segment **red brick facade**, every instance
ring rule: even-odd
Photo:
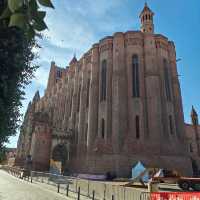
[[[52,61],[47,89],[41,99],[37,92],[35,98],[29,106],[22,128],[18,145],[18,159],[25,158],[29,153],[33,158],[34,167],[39,170],[46,170],[55,149],[59,145],[65,147],[66,151],[65,155],[61,152],[56,152],[56,157],[63,162],[63,170],[73,173],[101,173],[111,172],[119,176],[129,176],[133,165],[139,160],[152,166],[164,168],[177,169],[184,174],[192,174],[192,166],[188,151],[186,137],[186,129],[184,121],[181,95],[176,64],[176,53],[174,43],[168,40],[165,36],[154,33],[153,13],[146,4],[140,16],[141,22],[141,31],[130,31],[123,33],[119,32],[101,40],[90,49],[79,61],[74,57],[66,69],[58,67]]]

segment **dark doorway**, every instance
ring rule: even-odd
[[[64,144],[58,144],[53,150],[52,154],[52,158],[54,161],[58,161],[62,163],[62,172],[63,172],[65,165],[66,162],[68,158],[68,153],[67,149]]]

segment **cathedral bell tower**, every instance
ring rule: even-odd
[[[192,105],[191,118],[192,123],[194,126],[198,126],[199,122],[198,124],[198,115],[194,107]]]
[[[195,133],[195,138],[197,145],[197,151],[199,157],[200,155],[200,141],[198,129],[199,122],[198,121],[198,115],[194,107],[192,105],[191,118],[192,123]]]
[[[153,18],[154,14],[148,6],[146,2],[145,5],[139,17],[140,17],[141,23],[141,32],[146,33],[154,33],[154,29]]]

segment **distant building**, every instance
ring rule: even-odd
[[[28,107],[21,130],[18,142],[17,157],[16,165],[22,165],[27,155],[31,155],[34,170],[49,170],[50,161],[60,162],[62,170],[69,173],[112,174],[119,176],[131,176],[132,167],[139,161],[150,166],[178,170],[184,174],[192,174],[196,166],[200,167],[199,156],[200,149],[199,137],[200,129],[198,125],[197,114],[193,109],[192,115],[193,125],[184,124],[184,120],[181,94],[177,70],[175,44],[163,35],[154,33],[153,13],[146,3],[140,15],[141,25],[141,31],[118,32],[101,40],[96,44],[78,61],[75,56],[66,68],[57,67],[52,61],[47,88],[44,95],[41,99],[38,91]]]
[[[14,166],[15,164],[15,160],[17,149],[15,148],[6,148],[6,152],[5,150],[7,164],[10,166]]]

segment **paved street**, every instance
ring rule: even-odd
[[[28,182],[14,177],[1,170],[0,171],[0,200],[68,200],[70,199],[64,196],[65,195],[57,194],[56,192],[56,188],[52,189],[52,188],[41,184],[33,183]]]

